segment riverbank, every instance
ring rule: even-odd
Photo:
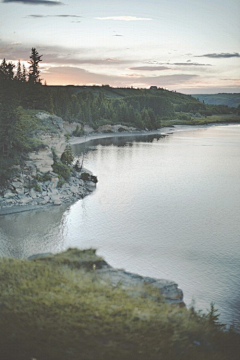
[[[88,142],[92,140],[102,139],[114,137],[140,136],[155,135],[169,135],[176,132],[183,131],[189,131],[203,129],[208,128],[214,126],[221,126],[236,125],[236,123],[211,123],[213,124],[195,125],[176,125],[168,126],[155,130],[150,131],[146,130],[142,130],[140,131],[134,130],[122,132],[101,133],[87,132],[84,136],[78,137],[72,137],[69,141],[71,145],[79,144]]]
[[[52,205],[59,206],[64,203],[71,203],[83,198],[95,190],[97,181],[97,178],[89,171],[83,168],[81,172],[75,171],[68,181],[58,187],[59,179],[55,172],[48,173],[48,179],[34,182],[34,188],[29,188],[29,183],[31,180],[28,175],[27,181],[24,177],[15,179],[11,184],[11,189],[8,189],[4,192],[3,197],[0,197],[0,215],[12,214],[22,212],[40,209]]]

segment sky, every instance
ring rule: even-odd
[[[97,85],[108,84],[115,87],[134,87],[145,88],[155,86],[188,94],[214,93],[225,92],[231,93],[240,92],[240,0],[81,0],[0,0],[0,61],[4,58],[8,61],[17,62],[19,60],[26,65],[33,47],[42,55],[41,76],[50,85]]]

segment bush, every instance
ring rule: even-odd
[[[41,174],[39,172],[36,176],[36,180],[40,182],[43,182],[50,181],[52,177],[50,177],[52,176],[48,173]]]
[[[59,176],[59,180],[57,186],[59,188],[63,187],[61,186],[64,185],[66,182],[63,177]]]
[[[76,128],[72,133],[73,136],[78,137],[82,136],[84,135],[84,131],[82,126],[81,129],[78,124],[76,127]]]
[[[67,181],[70,178],[71,174],[71,170],[67,165],[62,163],[61,161],[56,161],[58,162],[54,162],[54,164],[52,166],[54,172],[59,175],[65,180]]]
[[[61,162],[66,165],[71,165],[72,161],[73,163],[74,158],[71,146],[69,145],[67,145],[62,155],[61,156]]]
[[[81,174],[81,179],[85,181],[91,181],[95,183],[96,183],[98,182],[97,177],[88,173],[85,172]]]

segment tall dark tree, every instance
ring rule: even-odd
[[[33,84],[40,83],[41,83],[39,66],[39,62],[43,61],[41,59],[42,55],[39,55],[39,54],[35,48],[32,48],[32,52],[30,57],[30,61],[28,63],[30,64],[29,71],[29,83]]]
[[[0,65],[0,79],[3,80],[12,80],[14,76],[14,72],[13,70],[15,66],[15,65],[10,62],[8,64],[5,59],[5,57]]]
[[[26,83],[27,79],[27,73],[25,65],[23,63],[22,72],[22,77],[21,81],[25,83]]]
[[[22,74],[21,63],[19,59],[17,66],[17,70],[16,74],[15,79],[19,81],[22,81]]]
[[[0,66],[0,79],[3,80],[7,79],[7,64],[5,58],[4,58],[1,63]]]
[[[8,80],[13,80],[14,76],[14,71],[15,65],[13,63],[9,62],[7,65],[7,76]]]

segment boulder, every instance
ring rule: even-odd
[[[52,196],[52,199],[51,197],[53,205],[59,206],[59,204],[60,206],[62,202],[61,201],[59,196]]]
[[[35,190],[34,189],[30,189],[30,193],[29,191],[30,196],[34,199],[36,199],[37,196]]]
[[[4,194],[4,198],[6,199],[13,198],[16,194],[12,192],[12,191],[8,189],[8,191],[7,189],[5,193]]]
[[[79,192],[79,187],[75,185],[71,185],[73,186],[70,186],[70,191],[74,194],[78,194]]]

